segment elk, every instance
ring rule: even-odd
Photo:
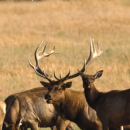
[[[7,107],[6,111],[7,111],[4,122],[3,129],[4,130],[18,130],[21,128],[25,130],[28,128],[31,128],[31,130],[38,130],[38,127],[51,127],[52,129],[53,130],[59,129],[60,125],[65,126],[63,127],[67,130],[73,130],[72,125],[71,127],[70,121],[66,120],[59,115],[52,104],[47,104],[45,99],[45,95],[48,91],[48,89],[43,87],[38,87],[40,88],[35,88],[30,90],[19,93],[14,94],[7,97],[5,101],[7,105]],[[46,45],[42,51],[37,53],[37,51],[39,47],[41,44],[40,44],[36,50],[36,54],[38,57],[38,53],[43,54],[43,58],[44,56],[48,56],[55,53],[55,51],[54,49],[48,54],[45,53]]]
[[[117,90],[113,90],[108,92],[101,92],[97,90],[94,84],[95,79],[97,79],[102,76],[103,70],[99,71],[96,74],[92,75],[87,75],[80,71],[79,72],[82,78],[84,91],[86,99],[88,103],[97,113],[97,115],[99,119],[102,123],[102,129],[105,130],[109,130],[109,126],[113,125],[118,127],[130,124],[130,111],[129,113],[130,105],[130,89],[125,90],[121,91]],[[87,64],[85,65],[89,65],[92,61],[95,58],[100,55],[103,51],[99,48],[98,47],[97,51],[94,45],[93,47],[90,51],[90,55],[87,61]],[[123,129],[123,127],[119,128],[122,129]],[[125,126],[126,128],[128,127],[126,126]]]
[[[3,122],[5,117],[6,111],[6,106],[5,102],[1,101],[0,102],[0,130],[2,130]]]
[[[82,130],[88,130],[86,129],[95,130],[102,130],[102,124],[100,120],[98,118],[95,110],[90,107],[86,101],[86,99],[84,93],[85,92],[75,91],[67,88],[70,88],[72,84],[72,82],[69,82],[65,83],[66,80],[74,78],[80,75],[80,72],[84,72],[85,68],[86,63],[87,64],[86,60],[85,60],[83,68],[78,72],[72,75],[70,75],[70,70],[69,73],[64,77],[57,78],[56,73],[54,70],[54,75],[55,79],[53,79],[46,74],[45,71],[40,69],[38,62],[39,59],[35,52],[35,56],[36,66],[35,68],[29,61],[29,63],[36,73],[37,74],[42,77],[49,81],[50,82],[45,82],[41,81],[41,83],[43,86],[48,88],[48,92],[45,96],[47,103],[52,104],[53,104],[58,113],[65,119],[69,120],[76,123]],[[94,46],[94,44],[92,41],[90,44],[90,48],[91,50]],[[64,130],[64,126],[63,128],[62,124],[59,130]],[[118,129],[120,128],[116,126],[112,126],[116,128],[114,129]]]

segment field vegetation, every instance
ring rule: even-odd
[[[35,66],[34,53],[35,49],[43,39],[43,44],[41,48],[49,41],[47,48],[48,53],[55,45],[56,50],[59,54],[51,56],[40,61],[41,69],[43,66],[47,74],[53,75],[55,67],[57,75],[65,76],[71,67],[71,74],[75,73],[78,69],[82,68],[85,58],[88,58],[89,52],[89,48],[90,38],[94,38],[96,43],[97,41],[104,51],[102,55],[95,60],[87,69],[85,72],[87,74],[94,74],[98,71],[103,69],[104,71],[103,76],[95,82],[98,89],[102,91],[108,91],[114,89],[118,89],[122,90],[130,88],[130,4],[129,0],[67,0],[69,1],[61,0],[30,1],[8,1],[7,2],[3,1],[0,2],[0,93],[0,99],[3,100],[9,95],[18,92],[41,86],[39,82],[41,80],[45,80],[36,75],[33,69],[29,66],[28,62],[29,58]],[[73,83],[72,89],[79,91],[83,90],[82,86],[82,82],[80,77],[72,79]]]

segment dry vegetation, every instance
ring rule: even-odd
[[[28,64],[29,58],[35,65],[34,56],[34,51],[38,44],[43,40],[44,44],[49,40],[49,44],[47,49],[48,53],[55,45],[56,47],[56,51],[61,54],[50,56],[52,57],[46,58],[40,62],[41,66],[45,68],[46,73],[53,75],[54,69],[57,68],[57,75],[61,74],[64,76],[68,71],[71,66],[71,74],[77,72],[77,68],[81,68],[84,62],[84,58],[88,58],[89,52],[89,39],[92,38],[99,42],[100,45],[104,50],[103,54],[92,63],[87,70],[86,73],[90,74],[94,74],[99,70],[103,69],[104,71],[103,77],[96,81],[96,85],[99,90],[106,91],[113,89],[125,89],[129,88],[130,80],[130,35],[130,4],[129,0],[69,0],[71,1],[54,0],[38,1],[34,0],[29,2],[0,2],[0,71],[1,69],[0,78],[0,89],[1,93],[0,95],[0,99],[3,100],[10,94],[37,87],[41,86],[39,82],[42,78],[38,77]],[[73,85],[72,89],[78,90],[82,90],[82,82],[79,76],[78,78],[73,79]]]

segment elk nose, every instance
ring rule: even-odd
[[[45,97],[45,99],[47,99],[51,98],[51,95],[50,94],[46,94]]]

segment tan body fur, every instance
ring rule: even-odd
[[[43,87],[39,87],[41,88],[37,88],[33,89],[23,92],[12,95],[8,97],[5,101],[8,104],[6,117],[5,118],[5,122],[7,122],[9,124],[13,124],[17,125],[17,124],[21,118],[22,120],[22,125],[24,128],[25,130],[25,127],[30,128],[33,130],[37,130],[39,125],[40,128],[41,127],[52,127],[53,130],[57,128],[58,130],[60,125],[60,124],[64,124],[65,129],[66,128],[68,124],[68,129],[73,129],[67,120],[62,120],[56,111],[53,105],[49,104],[47,104],[45,99],[44,97],[47,92],[47,89]]]

